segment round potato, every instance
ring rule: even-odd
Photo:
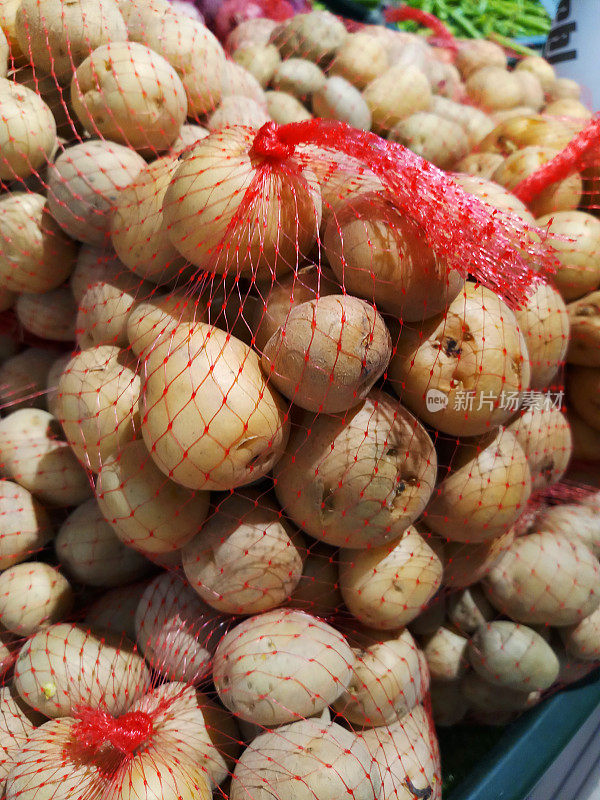
[[[15,192],[0,196],[0,286],[13,292],[44,293],[60,286],[69,276],[75,264],[76,246],[62,231],[51,216],[45,198],[37,193]]]
[[[302,537],[287,523],[274,503],[256,492],[248,495],[232,494],[225,499],[195,537],[183,548],[182,559],[184,572],[191,586],[203,600],[217,610],[236,615],[255,614],[280,606],[292,592],[302,576],[304,545]]]
[[[0,450],[2,454],[1,475],[20,484],[45,504],[58,507],[78,505],[90,497],[91,489],[88,477],[69,445],[65,441],[56,418],[46,411],[35,409],[21,409],[11,413],[0,421]]]
[[[529,386],[530,370],[526,345],[515,316],[503,300],[487,289],[466,283],[443,317],[433,317],[420,326],[403,326],[389,366],[389,378],[405,405],[421,419],[443,432],[456,436],[475,436],[505,422],[514,412],[521,395]]]
[[[534,532],[548,531],[562,536],[574,542],[579,541],[584,543],[596,557],[600,557],[600,520],[595,509],[581,503],[562,503],[542,509],[535,517],[533,521],[533,528]]]
[[[463,441],[453,452],[450,472],[437,486],[426,512],[426,524],[437,534],[455,542],[479,543],[496,538],[507,531],[522,512],[531,493],[531,476],[527,458],[515,435],[507,429],[501,429],[472,442]]]
[[[389,132],[389,139],[399,143],[409,148],[418,155],[442,169],[448,169],[469,153],[470,145],[466,132],[460,125],[433,112],[422,112],[411,115],[400,122]]]
[[[574,80],[567,78],[557,78],[546,87],[548,96],[551,101],[567,98],[579,99],[581,94],[581,86]]]
[[[271,36],[271,40],[278,48],[282,58],[287,59],[294,56],[304,58],[325,66],[329,64],[347,37],[347,31],[342,21],[327,10],[316,10],[306,14],[298,14],[275,28]]]
[[[170,680],[180,680],[190,684],[202,681],[210,670],[211,660],[220,638],[226,630],[224,622],[210,606],[206,605],[190,587],[176,574],[163,573],[153,580],[144,591],[135,613],[136,642],[154,670]]]
[[[321,118],[339,120],[348,124],[357,129],[370,130],[371,126],[371,111],[361,93],[344,78],[334,75],[328,79],[324,85],[312,95],[312,109],[315,116]]]
[[[0,498],[2,509],[0,513],[0,570],[5,570],[26,560],[43,548],[51,539],[53,535],[52,525],[44,508],[26,489],[8,480],[0,480]]]
[[[556,80],[556,76],[554,68],[547,60],[539,56],[531,55],[519,60],[515,68],[516,72],[529,72],[535,75],[539,80],[544,91],[550,91]]]
[[[340,587],[346,606],[359,621],[378,630],[395,630],[411,622],[431,599],[441,584],[443,567],[440,546],[432,539],[428,540],[422,536],[412,526],[407,529],[402,537],[386,545],[365,550],[342,549],[340,556]]]
[[[0,77],[0,178],[4,181],[25,178],[35,173],[49,163],[57,145],[57,134],[56,123],[50,109],[39,95],[27,87]]]
[[[122,585],[138,579],[152,570],[152,564],[139,553],[123,545],[103,516],[95,499],[91,498],[76,508],[63,523],[55,540],[56,555],[67,573],[77,581],[87,586],[108,588]]]
[[[96,496],[100,510],[119,538],[125,544],[144,553],[167,553],[182,547],[196,535],[208,513],[209,495],[203,492],[193,493],[167,479],[150,457],[142,441],[134,441],[126,444],[119,453],[106,459],[100,468],[96,485]]]
[[[468,667],[467,650],[470,641],[463,635],[455,632],[448,627],[442,625],[432,634],[423,639],[423,652],[428,666],[431,679],[440,682],[453,683],[459,680],[465,673]]]
[[[127,29],[116,0],[77,0],[71,3],[58,0],[22,0],[16,15],[16,33],[21,51],[43,72],[52,74],[60,83],[69,81],[75,68],[95,49],[105,43],[117,43],[127,40]]]
[[[215,327],[200,322],[193,324],[180,323],[174,330],[163,334],[144,362],[144,382],[140,405],[144,442],[159,468],[174,481],[191,489],[228,489],[252,482],[267,474],[283,453],[289,434],[289,422],[282,399],[269,385],[261,372],[258,356],[246,345]]]
[[[247,619],[235,627],[221,640],[214,657],[213,676],[216,689],[223,704],[241,718],[257,724],[271,726],[281,724],[319,713],[338,698],[350,683],[355,656],[345,637],[324,622],[304,612],[293,609],[278,609]]]
[[[481,110],[435,94],[431,100],[430,111],[441,117],[462,127],[466,133],[470,147],[478,145],[495,127],[491,117]]]
[[[376,303],[381,310],[408,322],[420,320],[440,313],[456,298],[464,284],[464,278],[455,269],[449,272],[443,259],[437,257],[429,246],[422,228],[400,211],[392,196],[378,191],[352,195],[334,211],[326,225],[323,240],[324,251],[337,278],[347,291]]]
[[[279,63],[272,81],[273,89],[286,92],[302,100],[318,92],[324,88],[327,82],[327,78],[321,69],[314,63],[308,60],[300,58],[290,58]]]
[[[48,204],[51,214],[63,230],[73,238],[89,244],[105,247],[108,243],[112,211],[121,190],[136,180],[145,163],[141,156],[134,151],[116,143],[98,140],[91,140],[67,148],[48,169]]]
[[[264,91],[258,82],[251,73],[233,61],[225,60],[221,78],[221,101],[225,98],[233,95],[253,100],[256,103],[264,110],[266,110],[266,100]]]
[[[562,535],[543,531],[516,538],[492,568],[483,581],[483,586],[489,600],[500,611],[518,622],[559,626],[574,625],[594,611],[600,602],[600,564],[582,541],[571,541]]]
[[[75,268],[70,277],[70,287],[78,306],[88,289],[97,282],[118,280],[123,274],[127,274],[127,269],[112,250],[83,244],[80,248],[77,257]]]
[[[476,152],[468,155],[456,164],[456,169],[461,173],[489,180],[493,174],[504,161],[504,156],[496,153]]]
[[[567,393],[574,410],[587,424],[595,430],[600,430],[600,369],[577,366],[571,366],[567,376]]]
[[[75,339],[75,334],[77,307],[71,291],[68,285],[63,285],[57,289],[41,294],[34,294],[24,293],[19,296],[15,305],[16,316],[24,329],[38,337],[51,340],[70,342]]]
[[[114,588],[107,591],[91,604],[87,611],[85,618],[85,624],[94,630],[99,631],[106,630],[116,635],[123,636],[132,641],[136,640],[135,619],[136,610],[147,585],[146,581]]]
[[[561,628],[559,632],[566,650],[571,656],[579,660],[597,662],[600,658],[600,609],[596,610],[580,621],[577,625]]]
[[[126,640],[104,635],[101,639],[81,626],[59,623],[38,632],[23,645],[16,660],[14,676],[15,686],[21,698],[31,707],[52,718],[72,715],[75,709],[82,705],[99,708],[117,717],[129,710],[130,706],[150,688],[150,674],[142,658]]]
[[[521,88],[521,104],[532,109],[537,112],[545,105],[545,101],[544,90],[539,77],[532,72],[527,70],[515,70],[514,75],[517,78]]]
[[[267,277],[294,267],[303,253],[308,255],[315,241],[321,220],[321,197],[315,176],[305,166],[300,156],[292,156],[285,160],[285,171],[270,166],[268,173],[264,171],[266,162],[263,156],[251,155],[255,132],[245,128],[229,128],[206,137],[187,153],[177,168],[164,198],[163,213],[171,241],[183,256],[197,266],[211,271],[256,274]],[[251,183],[261,169],[265,177],[253,193],[247,210],[241,204]],[[235,220],[235,248],[229,246],[230,228]],[[258,208],[263,221],[259,229],[253,222]]]
[[[191,323],[202,320],[204,316],[203,311],[197,298],[190,297],[171,291],[168,295],[161,295],[155,294],[150,298],[134,306],[128,316],[127,323],[127,336],[133,352],[141,358],[145,358],[159,340],[162,335],[173,331],[180,322]]]
[[[522,104],[524,93],[520,81],[516,75],[499,66],[489,65],[480,68],[470,74],[466,81],[466,91],[473,103],[488,111],[493,111],[511,108]]]
[[[551,244],[556,253],[556,257],[558,261],[557,272],[552,276],[552,280],[565,300],[570,301],[577,299],[594,290],[600,285],[600,221],[590,214],[579,211],[559,211],[536,219],[537,226],[547,229],[551,237]]]
[[[129,353],[116,347],[104,345],[82,351],[72,358],[59,380],[56,401],[56,411],[68,441],[81,463],[93,472],[98,472],[104,460],[133,438],[139,427],[138,399],[140,394],[140,379],[136,372]]]
[[[263,88],[266,88],[271,82],[282,62],[277,48],[272,44],[246,44],[236,49],[233,54],[233,60],[238,64],[248,70]]]
[[[0,365],[0,403],[6,408],[14,409],[28,407],[43,408],[45,404],[45,389],[49,371],[56,357],[55,351],[37,348],[29,348],[10,357]]]
[[[468,78],[470,74],[484,67],[491,66],[506,68],[507,64],[507,58],[504,50],[499,45],[485,39],[469,39],[467,40],[461,40],[456,56],[455,63],[463,78]]]
[[[455,629],[467,636],[475,632],[479,627],[492,620],[495,615],[495,611],[485,596],[481,586],[474,585],[465,588],[458,592],[452,593],[448,599],[447,608],[448,619]]]
[[[206,124],[209,131],[218,131],[223,128],[234,126],[243,126],[258,129],[271,119],[268,114],[261,105],[251,98],[241,95],[232,94],[222,98],[220,105],[209,118]]]
[[[570,324],[570,335],[566,359],[569,363],[581,366],[589,366],[600,367],[600,291],[595,291],[569,304],[567,308]]]
[[[364,89],[367,85],[385,72],[390,66],[387,53],[376,38],[366,32],[359,31],[346,36],[338,50],[329,70],[329,74],[340,76],[358,89]]]
[[[532,480],[532,489],[536,491],[557,483],[566,471],[572,454],[572,441],[569,423],[567,419],[558,408],[546,407],[543,395],[534,395],[534,403],[511,423],[508,428],[515,436],[526,456]]]
[[[267,111],[272,120],[280,125],[307,120],[313,118],[309,110],[292,95],[285,92],[275,91],[268,91],[266,94]]]
[[[30,636],[39,630],[64,619],[71,610],[74,599],[72,590],[69,583],[61,573],[45,563],[32,561],[8,568],[0,574],[0,620],[3,628],[19,636]]]
[[[577,99],[573,98],[560,98],[547,104],[544,109],[544,113],[550,115],[554,115],[562,117],[569,117],[573,119],[590,120],[593,115],[591,111]]]
[[[332,545],[360,549],[379,545],[397,538],[423,511],[433,491],[437,461],[432,441],[417,420],[389,395],[379,391],[372,391],[364,401],[341,418],[319,415],[315,421],[308,413],[293,432],[285,454],[274,470],[275,490],[279,501],[286,514],[301,528],[316,538]]]
[[[444,571],[443,582],[445,586],[453,588],[462,588],[474,585],[484,577],[503,551],[510,545],[514,538],[514,533],[512,529],[503,535],[474,544],[448,540],[444,542]]]
[[[369,83],[363,91],[363,96],[371,113],[373,130],[382,135],[393,129],[402,119],[421,111],[427,111],[430,107],[432,100],[432,93],[428,79],[418,67],[412,65],[406,66],[398,64],[391,67]]]

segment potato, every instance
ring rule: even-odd
[[[98,472],[104,460],[133,438],[139,426],[138,400],[140,392],[140,378],[134,370],[131,357],[126,351],[110,345],[104,345],[80,351],[69,363],[59,381],[56,402],[57,415],[63,427],[67,440],[82,464],[94,472]]]
[[[329,64],[347,37],[347,31],[342,21],[330,12],[323,10],[315,10],[310,13],[297,15],[275,28],[271,36],[271,40],[278,48],[282,58],[287,59],[294,56],[304,58],[323,65]]]
[[[4,792],[5,784],[5,778],[18,759],[19,750],[26,744],[28,738],[33,732],[35,726],[43,722],[43,717],[32,710],[27,704],[22,701],[11,682],[0,687],[0,789]]]
[[[339,120],[348,124],[355,128],[368,131],[371,127],[371,112],[362,94],[345,79],[339,76],[331,76],[319,90],[313,93],[312,100],[312,109],[315,116],[321,118]]]
[[[69,276],[75,264],[76,244],[67,238],[50,215],[45,197],[35,193],[15,192],[0,196],[0,286],[13,292],[43,293],[59,287]]]
[[[289,597],[302,576],[304,545],[303,539],[283,518],[275,503],[255,492],[246,495],[232,494],[222,501],[213,515],[202,526],[198,534],[183,547],[182,559],[184,572],[191,586],[205,602],[217,610],[235,615],[254,614],[278,607]]]
[[[29,407],[43,408],[45,404],[45,390],[48,372],[56,356],[54,351],[36,348],[29,348],[7,359],[0,367],[0,402],[4,408],[14,409]]]
[[[173,5],[167,0],[117,0],[118,5],[127,27],[130,40],[144,42],[148,26],[154,20],[159,19],[164,15],[172,15],[175,10]]]
[[[231,126],[244,126],[258,129],[271,119],[262,106],[253,99],[240,95],[233,94],[222,98],[220,105],[210,117],[207,122],[207,128],[212,132]]]
[[[136,638],[135,623],[135,613],[147,583],[135,583],[111,589],[100,595],[89,607],[85,616],[85,625],[97,631],[107,630],[116,635],[125,637],[134,642]]]
[[[595,509],[580,503],[564,503],[542,509],[533,520],[533,528],[534,532],[549,531],[562,536],[574,542],[580,541],[587,546],[596,557],[600,557],[600,520]]]
[[[552,382],[565,358],[569,341],[569,316],[565,304],[557,290],[549,284],[538,281],[530,292],[524,305],[514,312],[520,329],[526,340],[531,370],[531,380],[530,385],[532,389],[542,389]]]
[[[572,658],[564,649],[561,643],[554,644],[554,648],[560,663],[560,671],[557,683],[564,687],[579,681],[586,676],[597,669],[597,662],[584,661]]]
[[[515,214],[528,225],[535,226],[535,220],[524,204],[508,190],[491,180],[476,176],[453,173],[452,179],[467,192],[476,196],[493,210]],[[512,221],[508,220],[507,225],[512,226]],[[495,213],[496,217],[504,215]]]
[[[600,291],[594,291],[574,302],[568,304],[567,309],[570,326],[570,336],[566,358],[567,362],[581,366],[589,366],[600,367]]]
[[[52,112],[56,125],[59,138],[72,139],[74,134],[81,134],[83,130],[76,117],[71,105],[68,88],[61,86],[51,74],[45,74],[31,64],[20,66],[11,76],[11,78],[39,95]]]
[[[454,446],[451,461],[451,468],[438,485],[426,510],[426,524],[434,532],[452,541],[477,543],[496,538],[507,531],[522,512],[531,493],[531,476],[527,458],[515,435],[506,428],[483,436],[473,442],[463,441],[458,447]]]
[[[252,75],[264,89],[270,84],[273,78],[282,62],[277,48],[272,44],[248,44],[236,49],[233,54],[233,60],[252,74]]]
[[[314,537],[334,546],[357,548],[370,548],[397,538],[422,512],[433,490],[436,474],[436,455],[430,438],[414,417],[385,392],[373,391],[364,401],[341,418],[321,415],[316,419],[306,413],[292,435],[284,456],[274,469],[275,489],[279,502],[287,515],[300,527]]]
[[[72,608],[74,597],[69,582],[55,569],[45,563],[32,561],[8,568],[0,574],[0,620],[4,629],[20,636],[30,636],[37,631],[65,618]]]
[[[496,562],[503,550],[507,548],[514,539],[514,532],[511,528],[508,532],[497,537],[480,542],[467,544],[463,542],[449,540],[444,542],[444,571],[443,582],[445,586],[453,588],[461,588],[471,586],[481,580],[488,572],[492,565]]]
[[[412,115],[398,123],[390,132],[388,138],[409,148],[418,155],[443,169],[448,169],[467,154],[470,148],[466,132],[461,126],[437,114],[429,112],[421,112]]]
[[[467,703],[460,690],[460,683],[432,681],[430,689],[430,697],[432,717],[435,723],[436,727],[449,727],[460,723],[466,716],[468,709]]]
[[[0,179],[4,181],[28,177],[47,165],[57,145],[57,133],[55,120],[50,109],[37,93],[24,86],[0,77],[0,150]]]
[[[576,81],[563,77],[561,78],[557,78],[547,86],[547,92],[548,96],[551,101],[568,98],[579,99],[581,92],[581,87]]]
[[[55,541],[56,555],[67,573],[75,580],[87,586],[108,588],[122,585],[140,578],[152,571],[152,565],[139,553],[123,545],[102,515],[96,500],[92,498],[78,506],[66,519],[60,528]]]
[[[266,91],[267,111],[269,115],[277,124],[282,125],[294,122],[299,122],[313,118],[312,114],[292,95],[285,92],[275,91]]]
[[[256,45],[264,46],[268,45],[271,34],[277,26],[277,22],[265,17],[257,17],[259,18],[246,19],[237,25],[228,35],[226,41],[227,52],[234,54],[239,48]]]
[[[74,710],[82,705],[98,708],[117,716],[126,712],[134,702],[148,690],[150,685],[150,674],[142,658],[126,640],[104,636],[100,638],[81,626],[64,623],[58,623],[38,632],[24,644],[20,651],[15,665],[14,682],[20,697],[32,708],[50,717],[72,716]]]
[[[515,436],[527,458],[532,480],[532,489],[536,491],[557,483],[565,473],[572,454],[572,442],[570,428],[568,421],[558,408],[544,407],[544,395],[536,395],[537,400],[511,423],[508,428]]]
[[[496,716],[498,720],[495,724],[505,724],[502,713],[523,711],[538,703],[540,699],[540,691],[524,691],[506,686],[500,686],[487,681],[476,672],[470,671],[463,678],[460,685],[461,691],[471,710],[484,715],[484,724],[494,724],[493,717]]]
[[[194,537],[208,514],[209,496],[203,492],[193,493],[168,480],[153,462],[142,441],[134,441],[126,444],[117,455],[111,456],[101,465],[96,484],[96,495],[100,511],[123,543],[143,553],[167,553],[180,548]]]
[[[567,651],[571,656],[579,660],[597,662],[600,658],[600,610],[596,609],[594,612],[583,619],[576,625],[559,629],[560,636]]]
[[[144,382],[140,405],[144,441],[157,466],[175,482],[192,489],[228,489],[252,482],[267,474],[283,453],[289,434],[289,422],[282,399],[267,383],[261,372],[258,357],[247,345],[212,326],[200,322],[193,324],[181,323],[171,332],[163,334],[144,362]],[[190,404],[190,393],[195,397]]]
[[[343,635],[319,619],[296,609],[277,609],[245,620],[232,629],[219,643],[213,662],[213,679],[220,698],[224,705],[242,719],[262,725],[273,726],[316,714],[335,701],[350,684],[355,658],[353,651]]]
[[[262,355],[262,368],[274,386],[297,405],[307,410],[331,413],[343,411],[361,402],[386,369],[391,353],[391,339],[382,317],[370,304],[351,296],[335,294],[302,303],[291,310],[285,323],[266,343]]]
[[[521,104],[524,96],[523,88],[519,79],[516,75],[499,66],[489,65],[480,68],[470,74],[466,81],[466,91],[471,101],[475,104],[488,111],[492,111],[511,108]]]
[[[318,617],[327,618],[334,614],[343,604],[338,582],[337,551],[319,542],[313,542],[305,552],[305,556],[303,572],[289,600],[290,605]]]
[[[118,258],[113,250],[84,244],[80,247],[77,257],[76,264],[69,281],[71,290],[78,306],[86,291],[98,281],[117,279],[124,274],[128,274],[125,266]]]
[[[327,82],[327,78],[321,69],[311,61],[301,58],[290,58],[285,61],[280,62],[273,76],[272,84],[273,89],[288,93],[301,100],[305,99],[323,89]]]
[[[73,341],[75,337],[75,326],[77,307],[68,285],[63,285],[57,289],[43,294],[21,294],[17,300],[15,310],[19,321],[25,330],[41,338],[59,341]]]
[[[525,105],[521,105],[510,108],[493,112],[490,116],[496,125],[499,125],[504,122],[512,119],[522,117],[523,115],[528,116],[533,115],[535,112],[531,106]]]
[[[180,129],[187,116],[188,104],[184,87],[175,69],[161,56],[141,44],[113,41],[94,50],[78,67],[71,83],[71,99],[74,111],[81,122],[90,133],[118,142],[144,154],[151,155],[168,149],[178,137]]]
[[[433,317],[419,327],[403,325],[388,370],[390,382],[402,398],[402,402],[422,420],[443,432],[456,436],[473,436],[484,433],[509,419],[530,382],[530,368],[525,340],[518,327],[516,317],[503,300],[487,289],[466,282],[462,291],[450,305],[444,316]]]
[[[544,109],[544,114],[568,117],[574,119],[591,120],[593,115],[591,111],[577,99],[568,97],[555,100],[547,104]]]
[[[0,512],[0,570],[5,570],[29,558],[44,547],[51,539],[53,535],[52,525],[45,509],[26,489],[9,480],[0,480],[0,499],[2,503],[2,512]]]
[[[230,272],[267,276],[295,267],[301,254],[308,254],[315,242],[321,219],[321,198],[315,176],[305,168],[300,156],[292,156],[285,160],[285,171],[271,167],[252,198],[247,210],[239,207],[250,183],[265,164],[264,158],[250,155],[255,132],[242,128],[232,128],[212,134],[198,143],[182,160],[165,195],[163,207],[164,218],[172,242],[182,255],[198,267],[221,273]],[[229,248],[230,228],[235,223],[236,248]],[[258,230],[254,223],[254,216],[259,207],[263,222]]]
[[[461,633],[468,636],[480,627],[494,618],[495,612],[479,585],[474,585],[465,588],[460,591],[449,596],[447,606],[448,621]]]
[[[546,92],[550,90],[556,80],[556,76],[554,68],[546,59],[536,55],[530,55],[518,61],[515,68],[515,72],[528,72],[534,74],[539,80],[543,90]]]
[[[564,536],[546,530],[517,538],[496,563],[483,581],[483,587],[489,600],[497,609],[517,622],[563,626],[576,624],[595,610],[600,602],[600,567],[597,560],[582,542],[569,540]]]
[[[465,105],[445,97],[434,95],[431,100],[430,111],[438,116],[461,126],[466,133],[471,148],[476,145],[493,130],[494,124],[489,116],[479,109]]]
[[[423,639],[423,651],[432,680],[450,683],[455,683],[464,675],[468,667],[467,650],[470,641],[463,635],[457,633],[442,625],[432,634]]]
[[[459,49],[456,54],[456,65],[460,72],[463,78],[468,78],[471,74],[484,67],[492,66],[503,68],[507,67],[507,60],[505,52],[498,44],[484,39],[470,39],[460,41]]]
[[[371,112],[372,118],[372,129],[381,135],[391,130],[403,119],[415,113],[428,110],[432,101],[431,87],[426,77],[418,67],[411,65],[407,66],[397,65],[391,67],[369,83],[363,91],[363,96]]]
[[[63,506],[78,505],[91,496],[91,489],[88,477],[69,446],[64,440],[58,421],[48,412],[36,409],[22,409],[12,412],[0,421],[0,447],[1,459],[0,474],[20,484],[46,505]]]
[[[571,366],[567,376],[567,392],[574,410],[587,424],[595,430],[600,430],[600,369],[577,366]]]
[[[595,461],[600,450],[600,430],[595,430],[585,422],[569,408],[567,415],[570,424],[573,446],[573,459],[577,461]]]
[[[521,101],[522,105],[530,108],[537,112],[545,105],[544,89],[538,76],[534,73],[528,70],[515,70],[513,74],[516,77],[521,88]]]
[[[552,280],[565,300],[570,301],[577,299],[594,290],[600,285],[600,221],[590,214],[579,211],[560,211],[537,218],[536,223],[540,228],[546,228],[552,237],[551,244],[558,260],[557,272],[552,276]]]
[[[223,65],[221,76],[221,86],[220,88],[221,102],[226,98],[233,95],[246,98],[252,100],[266,111],[266,99],[264,90],[253,75],[241,66],[232,61],[226,60]]]
[[[154,295],[143,302],[136,304],[131,310],[127,319],[127,335],[133,352],[140,357],[145,357],[159,340],[162,335],[173,331],[180,322],[191,323],[205,319],[204,310],[197,298],[188,298],[184,295],[176,292],[171,292],[167,295]]]
[[[355,800],[376,800],[379,796],[375,789],[375,763],[365,745],[355,734],[334,722],[316,719],[307,719],[294,722],[275,731],[267,731],[255,738],[242,754],[236,765],[232,778],[230,800],[240,800],[251,797],[255,800],[268,800],[274,796],[282,800],[336,800],[348,793]]]
[[[329,70],[329,74],[339,76],[350,82],[354,86],[359,89],[363,89],[370,83],[386,71],[390,65],[387,53],[380,45],[377,39],[366,32],[360,31],[347,35],[338,50]]]
[[[183,124],[180,129],[179,135],[171,146],[171,152],[176,154],[187,148],[192,146],[202,139],[209,135],[209,131],[204,127],[194,124]]]
[[[441,549],[433,539],[427,540],[411,526],[405,532],[402,537],[385,545],[364,550],[342,549],[340,556],[340,587],[345,604],[353,615],[362,623],[378,630],[395,630],[411,622],[434,595],[442,581],[442,570]]]
[[[539,169],[543,164],[551,160],[557,153],[549,147],[528,146],[508,156],[504,162],[496,171],[492,179],[512,191],[520,182]],[[570,175],[563,180],[552,184],[540,191],[528,204],[530,210],[536,217],[577,208],[581,198],[582,188],[582,181],[578,172]]]
[[[574,134],[573,126],[561,120],[549,118],[538,114],[530,113],[521,113],[513,117],[502,121],[483,139],[479,146],[480,151],[497,153],[508,156],[525,147],[536,146],[551,148],[556,151],[561,150],[568,144]]]
[[[22,0],[16,15],[16,33],[21,51],[43,72],[50,73],[61,83],[67,82],[75,69],[93,50],[105,43],[117,43],[127,40],[127,30],[117,2],[113,0],[77,0],[73,3],[62,0]]]

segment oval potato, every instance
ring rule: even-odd
[[[52,525],[44,508],[27,490],[17,484],[7,480],[0,480],[0,499],[2,503],[2,509],[0,513],[0,570],[4,570],[29,558],[44,547],[53,535]]]
[[[31,561],[11,567],[0,573],[0,621],[4,629],[19,636],[29,636],[40,630],[66,618],[72,608],[74,597],[70,584],[64,576],[54,568],[42,562]]]

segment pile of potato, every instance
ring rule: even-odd
[[[0,0],[0,322],[0,788],[7,798],[34,799],[41,788],[52,796],[208,798],[217,787],[232,800],[251,798],[387,800],[442,796],[439,756],[429,708],[440,726],[467,719],[498,725],[538,702],[546,691],[578,679],[600,662],[600,511],[595,493],[569,506],[539,499],[567,473],[571,459],[598,461],[600,233],[592,170],[569,176],[524,205],[510,190],[564,147],[590,116],[574,83],[556,78],[547,61],[529,57],[510,70],[503,50],[488,42],[461,42],[457,54],[431,47],[420,37],[372,26],[353,33],[326,11],[299,15],[281,25],[262,18],[241,23],[223,46],[209,30],[165,0]],[[256,133],[266,122],[299,122],[315,116],[338,120],[402,143],[446,171],[510,230],[521,253],[547,227],[559,266],[551,281],[537,283],[519,310],[455,269],[364,160],[312,143],[288,149]],[[568,417],[561,393],[565,361]]]

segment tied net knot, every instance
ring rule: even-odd
[[[80,709],[77,715],[79,721],[75,730],[75,735],[78,741],[86,747],[97,748],[105,743],[109,743],[126,756],[132,755],[138,747],[148,739],[153,729],[152,720],[148,714],[138,711],[129,712],[117,718],[104,711],[93,709]]]
[[[251,148],[251,154],[257,156],[270,159],[281,160],[291,157],[295,149],[294,145],[283,141],[279,134],[279,127],[274,121],[269,121],[262,126],[257,133]]]

